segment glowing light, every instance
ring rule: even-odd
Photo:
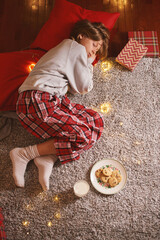
[[[108,113],[111,109],[111,104],[108,102],[106,103],[101,104],[100,109],[102,113]]]
[[[141,143],[142,142],[136,141],[135,140],[135,145],[140,145]]]
[[[120,122],[119,125],[122,126],[123,124],[123,122]]]
[[[48,221],[47,226],[50,227],[54,224],[50,221]]]
[[[32,4],[32,10],[38,10],[39,6],[38,7],[35,3],[33,6]]]
[[[139,160],[137,160],[137,164],[140,165],[141,163],[141,161]]]
[[[61,217],[61,215],[58,211],[55,215],[55,218],[60,219]]]
[[[28,68],[30,72],[31,72],[36,64],[34,63],[33,63],[29,65]]]
[[[38,10],[39,6],[39,0],[32,0],[32,6],[31,7],[33,11]]]
[[[53,199],[53,201],[58,202],[59,202],[59,198],[57,194]]]
[[[29,211],[34,209],[34,206],[30,203],[29,203],[25,205],[25,209]]]
[[[22,222],[23,226],[28,227],[30,223],[29,221],[25,220],[23,221]]]
[[[112,67],[112,64],[108,61],[105,61],[101,62],[101,68],[103,72],[109,71]]]
[[[46,200],[47,198],[47,192],[43,191],[44,192],[41,192],[36,196],[42,200]]]

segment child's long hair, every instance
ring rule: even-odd
[[[80,39],[78,38],[79,34],[80,34],[95,41],[103,40],[103,42],[102,46],[98,52],[97,53],[98,58],[101,60],[103,60],[107,58],[108,52],[109,39],[110,35],[109,31],[102,22],[91,22],[86,19],[85,19],[77,22],[74,26],[71,32],[70,37],[78,42],[80,42]]]

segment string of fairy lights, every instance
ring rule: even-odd
[[[62,218],[61,207],[61,203],[62,199],[61,199],[60,195],[57,194],[51,197],[51,201],[55,204],[56,210],[53,214],[52,218],[48,219],[48,221],[46,221],[46,227],[47,225],[50,229],[53,225],[54,227],[55,221],[61,220],[60,219]],[[103,114],[107,114],[111,111],[112,107],[110,103],[111,102],[104,102],[100,104],[98,108],[95,108],[96,111],[99,111],[103,113]],[[102,72],[103,73],[107,73],[113,67],[113,63],[110,61],[104,61],[100,63],[100,68]],[[35,209],[34,202],[30,202],[24,204],[24,209],[28,211],[35,211]],[[29,219],[25,218],[22,222],[23,227],[27,229],[26,234],[29,235],[29,233],[30,235],[29,228],[31,224],[29,220]],[[43,202],[45,201],[47,192],[42,192],[37,195],[38,199]],[[35,64],[36,63],[31,63],[31,64],[27,66],[29,73],[34,68]],[[139,145],[143,142],[137,141],[135,141],[134,143],[135,145]],[[141,160],[137,160],[137,164],[141,164]],[[119,122],[119,125],[122,126],[123,124],[123,122]],[[119,134],[119,136],[124,137],[124,134]],[[123,160],[126,161],[125,157]]]
[[[104,73],[108,71],[112,68],[112,63],[109,61],[102,61],[101,64],[101,69]],[[104,103],[103,102],[100,106],[100,108],[99,108],[102,113],[108,113],[111,109],[111,104],[108,102]],[[32,63],[28,65],[28,71],[31,72],[35,65],[35,63]],[[97,110],[99,109],[94,109]]]
[[[55,226],[55,222],[53,221],[57,221],[61,219],[62,217],[62,215],[60,211],[60,205],[61,197],[57,194],[51,197],[51,201],[56,205],[56,210],[57,208],[56,212],[53,215],[52,220],[51,218],[46,221],[46,226],[50,227],[49,228],[53,226],[54,224]],[[28,212],[33,211],[35,211],[36,210],[34,204],[34,202],[30,202],[32,201],[29,202],[24,204],[24,209],[28,211]],[[30,234],[29,229],[29,227],[31,223],[28,218],[29,218],[29,217],[22,220],[22,224],[25,229],[27,230],[26,233],[28,235]],[[47,198],[47,192],[44,191],[40,193],[36,196],[36,202],[38,198],[40,200],[44,203]]]

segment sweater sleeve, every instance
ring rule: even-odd
[[[87,54],[85,49],[86,48],[81,45],[77,43],[77,47],[72,47],[68,57],[67,65],[67,69],[69,84],[69,92],[71,92],[73,94],[77,93],[84,94],[90,91],[93,87],[93,79],[92,81],[93,75],[93,69],[92,62],[93,60],[87,58]]]

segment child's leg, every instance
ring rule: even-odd
[[[49,190],[49,179],[52,172],[52,170],[53,166],[57,159],[57,156],[55,155],[47,155],[49,156],[44,156],[36,157],[34,160],[35,163],[38,168],[39,172],[39,182],[41,185],[44,191],[47,190]]]
[[[34,146],[30,146],[23,148],[14,148],[14,149],[10,151],[10,157],[12,161],[13,167],[13,175],[15,182],[15,184],[19,187],[24,187],[24,175],[26,168],[27,165],[30,160],[35,158],[35,157],[39,156],[38,149],[37,150],[37,145],[32,145]]]
[[[40,156],[49,155],[56,154],[56,150],[54,146],[54,139],[49,139],[51,140],[48,140],[42,143],[38,144],[37,143],[37,148]]]
[[[31,146],[30,146],[23,148],[16,148],[10,151],[10,157],[12,161],[13,167],[13,175],[15,182],[15,184],[19,187],[24,187],[24,176],[26,168],[27,165],[29,161],[41,155],[43,156],[44,155],[55,154],[54,139],[46,141],[46,142]]]

